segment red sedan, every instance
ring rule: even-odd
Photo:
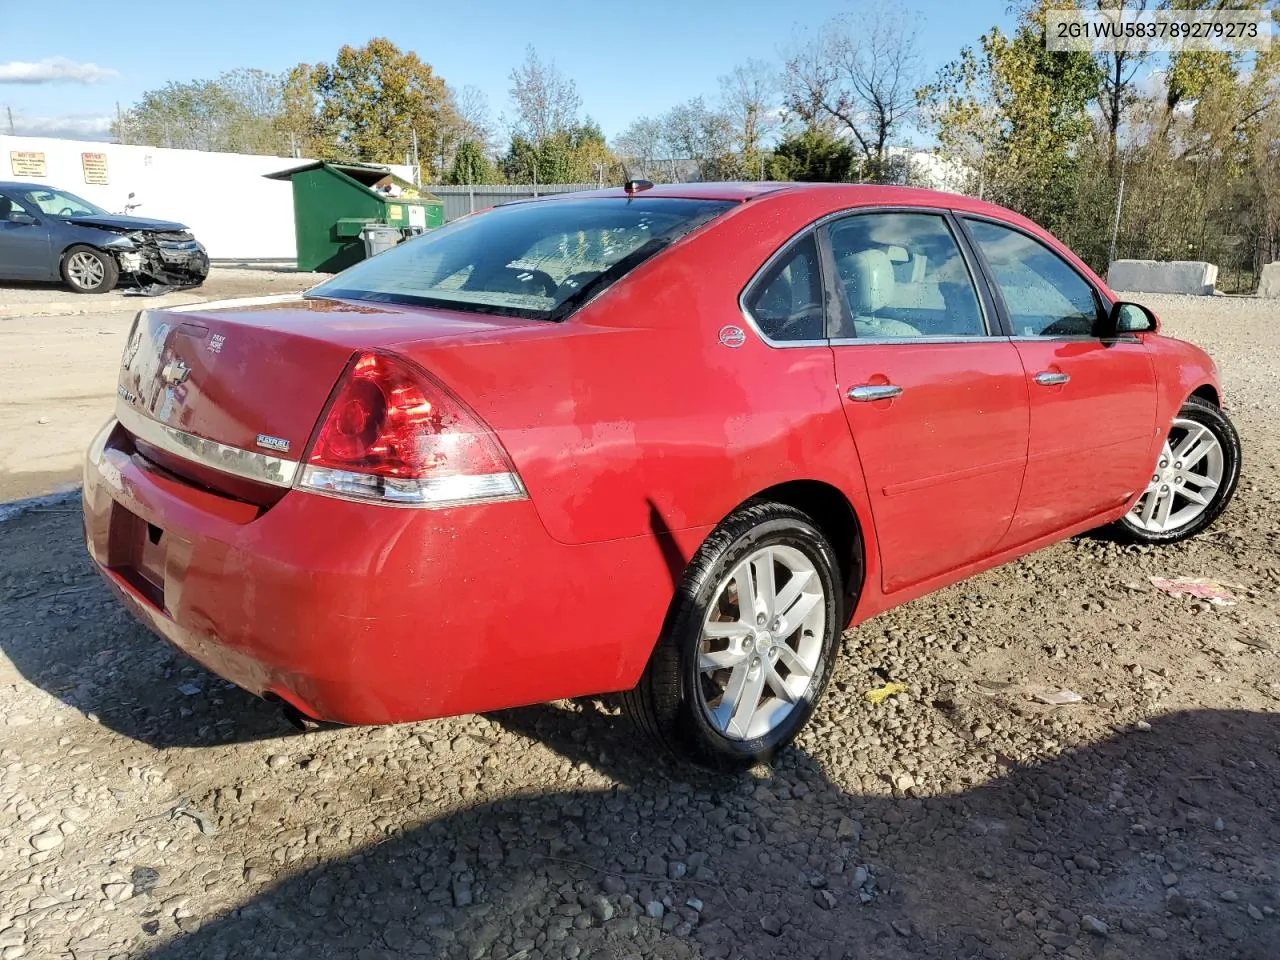
[[[1242,460],[1210,359],[1196,347],[1160,335],[1153,313],[1117,299],[1079,259],[1036,225],[1007,210],[960,196],[892,187],[774,184],[651,185],[635,181],[625,188],[511,204],[457,222],[347,270],[304,295],[143,311],[126,342],[114,415],[88,451],[84,504],[89,552],[126,604],[152,629],[221,675],[303,717],[357,724],[409,721],[620,690],[643,729],[697,762],[728,768],[763,759],[793,738],[815,708],[847,625],[1058,540],[1105,525],[1131,540],[1164,544],[1197,534],[1228,505]]]

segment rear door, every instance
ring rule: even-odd
[[[902,589],[989,555],[1009,530],[1020,490],[1027,449],[1028,399],[1026,381],[1016,349],[996,328],[990,302],[960,244],[953,220],[942,211],[901,210],[860,213],[834,221],[826,229],[827,271],[839,289],[832,298],[839,304],[830,332],[838,386],[868,486],[879,545],[885,593]]]
[[[1146,346],[1134,335],[1103,341],[1095,335],[1104,301],[1086,277],[1047,244],[1009,225],[979,218],[965,218],[964,224],[988,270],[1025,371],[1030,399],[1030,442],[1026,477],[1015,520],[1005,541],[1010,547],[1054,532],[1118,506],[1147,484],[1155,425],[1156,389],[1153,364]]]

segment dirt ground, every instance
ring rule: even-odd
[[[911,604],[848,632],[832,685],[811,726],[775,766],[732,778],[706,776],[658,758],[606,704],[577,701],[398,727],[293,733],[272,708],[209,675],[133,624],[84,559],[76,504],[46,503],[0,525],[0,959],[37,958],[496,958],[1033,958],[1272,960],[1280,955],[1280,483],[1280,420],[1272,386],[1280,369],[1280,303],[1147,297],[1173,333],[1202,343],[1216,356],[1244,446],[1244,475],[1234,504],[1212,531],[1181,547],[1124,548],[1103,537],[1081,537]],[[1150,576],[1211,576],[1231,585],[1238,604],[1223,608],[1154,591]],[[126,320],[94,318],[59,342],[111,361]],[[96,380],[48,395],[30,413],[68,406],[96,425],[105,391]],[[1062,686],[1082,695],[1082,703],[1052,709],[1032,696]],[[876,707],[863,694],[891,679],[909,691]]]
[[[214,268],[207,282],[199,288],[154,298],[130,297],[122,290],[98,296],[78,295],[54,285],[0,283],[0,504],[78,484],[82,451],[112,410],[119,359],[131,322],[139,309],[229,298],[301,291],[322,280],[323,276],[279,269]]]

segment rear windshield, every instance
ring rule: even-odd
[[[732,201],[640,197],[569,199],[513,204],[457,221],[352,267],[311,290],[308,296],[430,306],[556,321],[680,237],[734,205]]]

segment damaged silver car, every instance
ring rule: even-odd
[[[206,251],[184,224],[110,213],[74,195],[44,185],[16,182],[0,182],[0,280],[62,281],[75,292],[96,293],[112,290],[123,278],[144,294],[158,294],[170,289],[200,286],[208,275],[209,261]]]

